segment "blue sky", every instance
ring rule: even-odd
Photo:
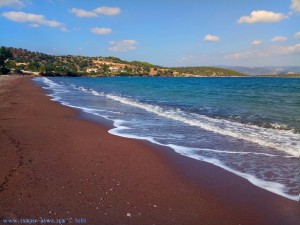
[[[288,66],[300,64],[300,0],[153,0],[149,1],[133,0],[14,0],[0,0],[0,45],[21,48],[25,48],[29,50],[58,55],[65,54],[89,56],[116,56],[128,61],[139,60],[165,66],[189,66],[222,65],[247,66]]]

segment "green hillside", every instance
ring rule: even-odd
[[[16,48],[5,48],[11,52],[13,57],[7,60],[5,67],[15,73],[33,73],[37,75],[54,76],[121,76],[181,76],[227,76],[245,76],[238,72],[231,70],[212,67],[177,67],[169,68],[151,64],[147,62],[136,61],[128,62],[113,56],[107,57],[91,57],[67,55],[63,56],[56,56],[37,52],[33,52],[26,49]]]
[[[231,70],[213,67],[177,67],[172,69],[177,70],[180,74],[185,75],[192,74],[190,75],[208,76],[244,76],[244,74]]]

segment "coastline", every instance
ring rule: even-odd
[[[16,77],[5,86],[7,92],[0,92],[1,145],[0,218],[87,218],[87,224],[296,224],[300,219],[299,203],[289,200],[253,186],[247,181],[212,165],[184,157],[145,142],[109,135],[105,126],[78,119],[79,113],[73,109],[59,105],[44,94],[42,89],[36,86],[28,78]]]

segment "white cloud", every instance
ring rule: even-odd
[[[275,13],[271,11],[258,10],[256,11],[252,11],[250,15],[251,16],[242,16],[238,21],[239,24],[243,23],[247,23],[251,24],[256,23],[274,23],[288,18],[287,16],[281,13]]]
[[[207,35],[202,39],[205,41],[215,42],[220,40],[221,39],[217,36],[208,34],[209,35]]]
[[[78,17],[95,17],[98,15],[95,12],[91,11],[87,11],[82,9],[72,8],[69,12],[73,13],[74,14]]]
[[[300,43],[297,44],[292,46],[279,46],[275,49],[274,50],[274,54],[285,54],[285,55],[289,54],[300,53]]]
[[[295,38],[296,38],[300,39],[300,31],[296,33],[295,34]]]
[[[91,28],[90,30],[91,32],[96,34],[103,35],[109,34],[113,31],[112,30],[111,28],[100,28],[94,27],[96,28]]]
[[[94,10],[95,13],[100,14],[111,16],[118,15],[121,11],[121,9],[117,7],[108,7],[102,6],[104,7],[99,7]]]
[[[115,52],[126,52],[131,50],[135,50],[136,48],[137,42],[134,40],[123,40],[121,41],[111,41],[108,43],[112,46],[109,49],[110,51]]]
[[[232,59],[237,60],[248,59],[252,58],[253,59],[264,57],[267,57],[279,55],[286,55],[300,53],[300,43],[295,45],[289,46],[272,46],[268,48],[260,50],[247,51],[231,53],[226,55],[224,58],[227,59]]]
[[[275,42],[279,42],[286,41],[288,38],[284,36],[276,36],[272,38],[271,41]]]
[[[250,43],[253,45],[259,45],[263,42],[260,40],[255,40]]]
[[[265,57],[269,56],[269,54],[268,52],[255,50],[256,51],[249,51],[239,52],[231,53],[225,56],[224,58],[226,59],[230,59],[239,60],[249,58]]]
[[[102,6],[104,7],[99,7],[93,10],[89,11],[84,10],[82,9],[72,8],[69,12],[74,14],[78,17],[82,17],[80,18],[87,17],[96,17],[99,15],[113,16],[118,15],[121,11],[122,10],[118,7],[110,7]]]
[[[298,12],[300,12],[300,0],[292,0],[291,8],[295,11]]]
[[[0,0],[0,7],[17,7],[15,8],[23,7],[24,5],[24,3],[20,0]]]
[[[3,12],[1,15],[10,20],[15,22],[22,23],[27,23],[31,26],[33,27],[37,27],[41,25],[57,28],[59,28],[63,31],[67,31],[66,25],[62,23],[55,20],[48,20],[42,15],[36,14],[32,14],[21,12],[11,11],[9,12]]]

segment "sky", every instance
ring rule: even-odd
[[[137,60],[163,66],[214,66],[218,65],[235,66],[300,66],[300,0],[153,0],[149,1],[135,0],[0,0],[0,46],[21,48],[56,55],[113,56],[130,61]]]

